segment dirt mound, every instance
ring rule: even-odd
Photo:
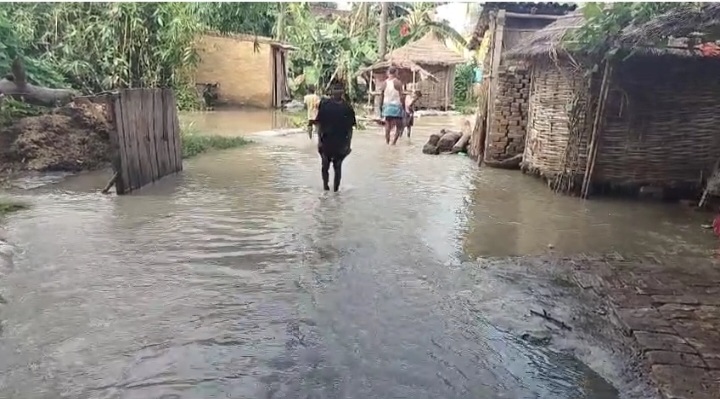
[[[78,101],[54,110],[50,113],[37,116],[27,117],[19,120],[3,133],[2,141],[9,144],[0,156],[0,161],[11,164],[16,168],[38,171],[76,171],[92,169],[104,166],[110,161],[110,147],[109,136],[112,126],[108,121],[101,106],[85,101]]]

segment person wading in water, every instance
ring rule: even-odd
[[[417,101],[422,97],[422,93],[418,90],[415,90],[413,94],[409,100],[406,99],[406,106],[403,121],[403,128],[406,129],[408,139],[411,135],[411,131],[414,124],[414,114],[416,106]]]
[[[351,152],[351,144],[353,129],[356,125],[356,117],[352,105],[344,99],[344,85],[337,81],[330,84],[330,98],[321,100],[315,122],[318,126],[318,151],[322,160],[321,168],[324,190],[329,190],[329,168],[332,163],[334,175],[334,192],[338,191],[340,187],[342,163],[347,155]]]
[[[387,71],[387,79],[380,85],[381,99],[381,104],[382,116],[384,120],[386,144],[390,144],[390,136],[394,127],[395,133],[391,144],[395,145],[401,134],[403,129],[404,103],[404,95],[402,87],[402,82],[396,77],[397,69],[391,66]]]
[[[308,85],[308,94],[304,98],[304,103],[307,109],[308,126],[307,126],[309,138],[312,139],[313,131],[316,130],[315,121],[321,99],[316,93],[315,85]]]

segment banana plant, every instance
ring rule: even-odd
[[[403,16],[397,18],[391,22],[392,41],[389,37],[388,42],[393,44],[393,48],[400,47],[408,43],[419,39],[429,32],[434,34],[438,39],[444,41],[449,40],[461,48],[467,46],[467,40],[446,21],[438,21],[436,17],[436,10],[438,6],[446,3],[430,2],[420,2],[407,5],[400,6],[404,11]]]

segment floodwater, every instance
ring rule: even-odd
[[[8,303],[0,308],[0,398],[46,399],[54,398],[506,398],[603,399],[622,397],[609,383],[572,355],[522,340],[519,333],[493,320],[528,318],[515,306],[501,306],[515,300],[532,301],[531,289],[512,294],[470,261],[476,258],[547,253],[549,244],[560,254],[617,252],[659,256],[708,253],[713,239],[698,229],[703,217],[678,207],[610,201],[581,201],[552,194],[541,182],[516,172],[477,168],[464,156],[425,156],[419,151],[430,131],[459,124],[458,118],[420,118],[414,136],[388,148],[378,129],[357,132],[339,193],[322,193],[316,146],[304,135],[262,134],[248,147],[204,155],[186,162],[184,172],[126,197],[98,195],[108,177],[106,173],[77,176],[56,184],[17,193],[35,206],[5,221],[6,238],[17,247],[13,265],[1,271],[0,290]],[[245,134],[250,129],[267,130],[284,117],[265,113],[261,122],[249,113],[227,112],[193,117],[200,131]],[[486,297],[493,296],[493,306],[482,305]]]

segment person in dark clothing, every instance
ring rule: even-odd
[[[318,127],[318,149],[322,162],[321,170],[324,190],[329,190],[329,168],[332,163],[334,174],[334,191],[338,191],[340,187],[342,163],[347,155],[351,152],[350,144],[352,139],[353,129],[356,125],[356,117],[353,107],[344,97],[344,85],[340,82],[333,82],[330,87],[330,98],[323,99],[320,103],[316,120]]]

